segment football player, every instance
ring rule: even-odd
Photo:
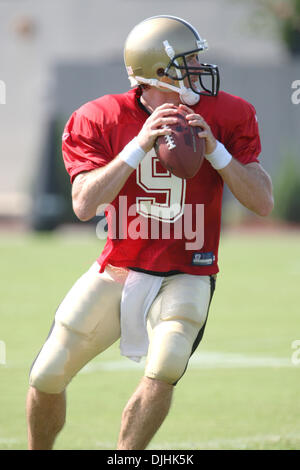
[[[73,209],[80,220],[87,221],[95,216],[100,207],[105,207],[108,229],[107,242],[99,258],[69,291],[57,310],[53,327],[47,340],[32,367],[27,402],[29,449],[51,449],[65,421],[65,391],[69,382],[85,364],[120,338],[122,354],[135,359],[147,355],[144,376],[123,412],[117,449],[145,449],[167,415],[176,384],[186,370],[189,360],[202,338],[218,271],[218,249],[220,230],[222,192],[224,181],[242,205],[261,216],[267,216],[273,208],[272,185],[270,178],[258,160],[261,148],[255,108],[243,99],[219,90],[219,71],[216,65],[203,63],[202,56],[207,49],[207,43],[190,24],[180,18],[169,16],[156,16],[141,22],[130,33],[125,43],[124,58],[132,89],[120,95],[107,95],[86,104],[74,112],[65,127],[62,146],[64,162],[72,183]],[[179,106],[184,113],[189,125],[199,128],[198,136],[205,139],[205,160],[197,175],[188,180],[178,178],[162,167],[153,149],[154,143],[159,136],[172,134],[169,125],[177,123],[176,113]],[[182,229],[183,220],[195,236],[202,232],[201,241],[194,244],[188,231]]]

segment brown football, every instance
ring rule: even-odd
[[[197,127],[193,127],[189,125],[185,117],[184,113],[178,110],[177,116],[179,120],[177,124],[167,125],[172,130],[172,134],[158,137],[155,143],[155,151],[162,165],[165,168],[178,177],[184,179],[188,179],[194,177],[199,170],[204,160],[205,146],[205,138],[198,138],[198,132],[203,129]]]

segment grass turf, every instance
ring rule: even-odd
[[[299,322],[299,303],[300,245],[298,235],[283,234],[258,236],[225,233],[221,240],[220,253],[220,273],[204,338],[197,352],[201,365],[201,354],[217,352],[222,359],[222,354],[238,354],[249,360],[260,357],[286,360],[286,366],[224,366],[212,363],[207,367],[191,367],[177,386],[171,412],[150,445],[149,449],[300,449],[299,365],[293,365],[291,361],[293,340],[300,339]],[[102,245],[94,235],[63,236],[58,234],[40,236],[25,235],[0,236],[1,271],[1,311],[0,340],[6,344],[6,365],[0,365],[0,449],[26,449],[25,401],[30,365],[47,335],[57,306],[73,283],[97,257]],[[91,364],[94,369],[79,373],[68,388],[67,425],[56,441],[55,449],[115,449],[122,410],[142,375],[142,369],[124,358],[120,359],[117,343],[100,357],[94,359]],[[115,371],[101,367],[107,363],[120,366]]]

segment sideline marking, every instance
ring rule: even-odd
[[[286,358],[263,356],[250,356],[241,354],[214,352],[202,352],[200,353],[195,353],[189,362],[189,368],[200,369],[208,368],[212,369],[217,368],[240,368],[281,367],[295,367],[290,358]],[[86,365],[79,373],[90,373],[102,370],[107,371],[130,370],[139,370],[145,368],[145,360],[142,360],[141,363],[135,363],[128,359],[124,358],[119,360],[114,360],[94,362]]]
[[[277,444],[285,440],[300,440],[300,434],[292,433],[285,434],[279,434],[259,435],[229,438],[219,438],[205,441],[193,442],[184,441],[180,442],[166,442],[150,444],[148,450],[177,450],[184,449],[195,450],[208,449],[212,450],[216,449],[243,449],[252,444],[261,444],[260,449],[265,444]],[[115,443],[96,441],[94,445],[100,448],[109,450],[114,448]]]
[[[15,444],[21,441],[18,440],[20,439],[12,438],[8,438],[0,437],[0,445],[2,444],[6,445]]]

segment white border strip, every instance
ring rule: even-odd
[[[198,369],[238,368],[278,368],[295,367],[290,358],[284,358],[264,356],[254,356],[238,354],[217,352],[206,352],[204,351],[193,355],[189,363],[189,368]],[[140,370],[145,367],[144,361],[138,364],[125,358],[119,360],[101,361],[101,359],[88,364],[82,369],[80,373],[90,373],[100,371]]]
[[[203,450],[236,449],[244,450],[242,449],[256,448],[263,449],[267,446],[270,448],[276,448],[280,442],[286,447],[284,441],[288,440],[294,442],[300,440],[300,434],[294,433],[289,433],[285,434],[278,434],[258,435],[228,438],[218,438],[205,441],[200,441],[196,442],[194,441],[170,442],[154,443],[149,445],[148,450]],[[95,445],[97,448],[110,450],[114,449],[115,443],[96,441]]]

